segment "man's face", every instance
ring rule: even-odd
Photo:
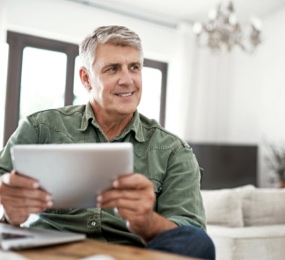
[[[130,47],[124,47],[107,44],[100,44],[97,48],[95,61],[93,62],[92,70],[89,74],[89,81],[91,88],[90,92],[91,96],[91,103],[97,116],[110,118],[117,118],[131,116],[135,111],[141,99],[142,83],[141,71],[142,67],[140,52],[134,48]]]

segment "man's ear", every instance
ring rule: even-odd
[[[81,67],[79,70],[79,75],[82,83],[88,92],[89,91],[91,90],[91,86],[89,82],[89,73],[87,69],[85,68],[87,67]]]

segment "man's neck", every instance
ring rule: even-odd
[[[96,119],[103,132],[109,141],[111,140],[122,133],[122,132],[131,120],[133,116],[134,115],[130,115],[126,117],[117,118],[115,119],[99,117],[96,114]]]

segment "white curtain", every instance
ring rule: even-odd
[[[208,48],[201,48],[197,46],[195,36],[192,29],[192,25],[187,23],[182,23],[178,26],[176,38],[176,46],[173,48],[176,54],[175,60],[172,64],[170,68],[167,96],[166,128],[188,141],[203,142],[226,142],[230,139],[229,126],[231,104],[231,100],[234,92],[231,86],[231,77],[232,55],[226,52],[213,54]]]
[[[185,135],[186,140],[198,142],[225,142],[229,141],[229,124],[231,105],[231,99],[233,94],[233,90],[231,87],[231,61],[232,57],[230,53],[226,52],[221,52],[213,53],[206,47],[199,47],[192,32],[192,39],[193,45],[185,44],[185,49],[189,48],[184,58],[187,64],[186,69],[189,71],[185,73],[187,77],[185,84],[187,91],[185,91],[187,100],[185,109],[188,111],[186,118]]]

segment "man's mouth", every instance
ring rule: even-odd
[[[134,93],[132,92],[128,93],[115,94],[118,96],[123,97],[127,97],[132,95]]]

